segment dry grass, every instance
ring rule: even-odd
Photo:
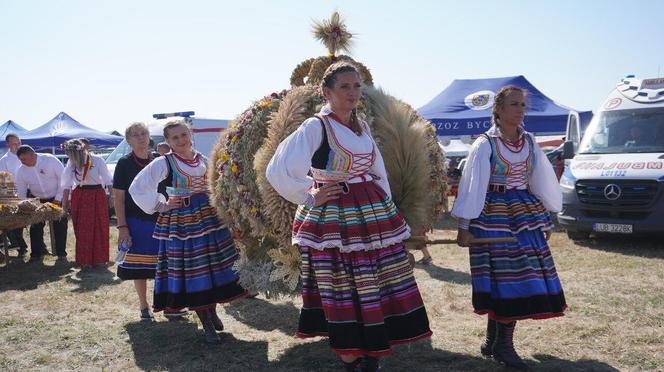
[[[132,283],[114,280],[114,267],[81,272],[70,265],[57,265],[52,257],[42,263],[24,263],[13,257],[9,265],[0,269],[0,370],[193,370],[258,371],[266,370],[325,371],[340,370],[336,357],[330,352],[325,339],[303,340],[292,337],[298,318],[299,299],[269,299],[242,300],[223,307],[221,314],[226,326],[221,346],[208,346],[202,342],[202,332],[193,315],[185,322],[167,322],[160,314],[152,324],[138,321],[137,302]],[[615,239],[571,243],[561,231],[552,238],[553,252],[569,303],[568,316],[551,320],[519,322],[516,334],[516,347],[535,370],[554,371],[664,370],[664,248],[660,241]],[[415,272],[426,304],[434,333],[433,339],[397,348],[397,353],[383,361],[385,371],[443,371],[454,370],[485,371],[498,369],[496,364],[480,357],[478,347],[483,336],[484,318],[472,314],[467,253],[457,246],[431,246],[435,265],[416,268]],[[452,236],[454,232],[449,221],[444,221],[434,233],[438,236]],[[68,252],[75,250],[71,235]]]

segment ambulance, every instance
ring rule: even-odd
[[[664,77],[640,80],[631,74],[621,80],[602,104],[587,127],[578,147],[571,140],[564,143],[564,158],[568,159],[560,181],[563,197],[563,208],[557,217],[571,239],[586,239],[592,234],[607,234],[636,235],[659,234],[664,232]]]
[[[168,121],[180,118],[185,120],[192,127],[194,148],[204,155],[208,156],[211,152],[219,137],[227,128],[230,121],[222,119],[212,119],[195,117],[194,111],[187,111],[185,112],[163,113],[153,115],[154,121],[147,123],[150,134],[155,146],[159,143],[164,141],[163,128]],[[113,175],[115,167],[119,159],[132,151],[127,141],[123,140],[112,153],[107,156],[106,163],[110,173]]]

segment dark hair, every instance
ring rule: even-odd
[[[166,147],[166,148],[170,149],[170,145],[168,143],[164,142],[159,142],[161,143],[158,143],[156,147],[158,148],[162,147]]]
[[[22,145],[18,147],[16,154],[17,157],[19,157],[24,154],[33,153],[35,152],[33,148],[29,145]]]
[[[10,138],[15,138],[19,140],[20,140],[19,136],[17,134],[13,133],[8,133],[10,134],[7,134],[5,138],[5,142],[8,142]]]
[[[169,121],[165,125],[163,131],[164,138],[168,138],[168,132],[169,130],[179,126],[183,126],[183,127],[187,128],[188,131],[191,132],[191,129],[187,122],[181,119],[177,119]]]
[[[321,83],[321,95],[323,91],[323,87],[326,87],[330,89],[333,89],[336,82],[336,77],[338,73],[355,72],[358,76],[360,76],[359,72],[355,66],[351,63],[345,61],[342,61],[331,64],[326,70],[322,78]],[[362,128],[357,117],[356,109],[354,108],[351,112],[350,124],[353,131],[357,133],[362,133]]]
[[[497,112],[498,108],[502,107],[508,94],[514,91],[518,91],[523,93],[524,97],[528,94],[527,90],[519,87],[510,85],[511,86],[505,86],[500,89],[495,95],[493,104],[492,109],[492,115],[491,122],[496,126],[500,126],[499,120],[499,116]]]

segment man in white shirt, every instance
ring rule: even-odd
[[[54,156],[50,154],[35,153],[34,149],[26,144],[18,148],[17,155],[22,164],[19,168],[16,177],[17,195],[22,198],[29,197],[39,198],[41,202],[51,202],[60,205],[62,197],[61,178],[64,168],[61,162]],[[55,238],[55,250],[59,261],[66,261],[67,216],[65,216],[58,221],[54,221],[53,226]],[[30,225],[31,260],[39,260],[41,256],[47,253],[43,237],[44,223]]]
[[[8,150],[0,159],[0,171],[10,172],[15,179],[17,170],[22,165],[16,154],[18,147],[21,146],[21,141],[17,134],[11,133],[5,137],[6,146]],[[19,248],[19,257],[22,257],[25,253],[27,249],[27,245],[23,237],[23,228],[11,230],[7,234],[10,240],[11,246]]]

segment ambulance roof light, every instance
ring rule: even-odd
[[[186,111],[184,112],[164,113],[153,114],[153,118],[158,119],[163,119],[171,117],[185,117],[187,118],[195,115],[195,111]]]

